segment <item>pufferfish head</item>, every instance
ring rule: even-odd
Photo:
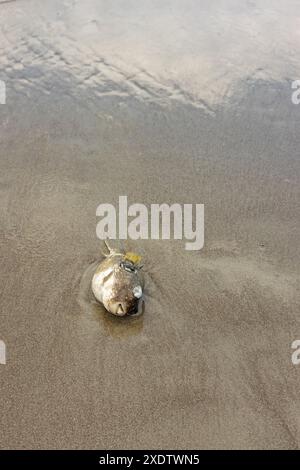
[[[141,268],[139,264],[140,256],[130,253],[123,255],[112,255],[110,259],[106,259],[103,264],[104,270],[98,269],[98,278],[96,273],[93,280],[93,291],[97,299],[101,301],[106,309],[111,313],[117,316],[123,317],[127,315],[138,315],[142,312],[143,302],[143,284],[142,277],[140,272]]]

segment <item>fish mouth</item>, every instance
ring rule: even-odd
[[[134,317],[141,315],[144,311],[144,301],[143,299],[139,299],[139,300],[134,307],[129,310],[120,302],[115,305],[110,305],[109,311],[116,316],[121,317],[127,316]]]
[[[136,307],[126,314],[132,317],[140,316],[143,312],[144,314],[144,308],[145,306],[144,299],[140,299]]]

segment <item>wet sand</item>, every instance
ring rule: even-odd
[[[7,365],[0,365],[0,448],[184,448],[300,448],[300,367],[291,363],[291,342],[300,338],[299,254],[299,182],[300,107],[291,103],[291,81],[300,78],[299,14],[296,1],[230,2],[176,2],[115,2],[113,7],[102,1],[17,1],[0,4],[0,77],[7,85],[7,103],[0,106],[0,202],[1,308],[0,337],[7,346]],[[130,203],[205,203],[205,246],[200,252],[185,252],[184,241],[128,241],[128,246],[144,255],[146,279],[146,310],[143,317],[127,321],[113,318],[93,302],[89,286],[94,263],[101,258],[101,243],[96,237],[96,206],[105,202],[117,204],[119,195],[127,195]]]

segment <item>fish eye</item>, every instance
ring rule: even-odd
[[[121,262],[120,265],[124,270],[131,273],[135,273],[136,271],[135,267],[133,265],[126,262]]]

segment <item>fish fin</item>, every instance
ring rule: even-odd
[[[125,259],[130,261],[134,264],[137,265],[141,260],[141,256],[135,253],[131,252],[127,252],[125,255]]]
[[[108,252],[105,252],[102,248],[101,253],[104,257],[108,257],[116,251],[111,248],[106,240],[104,240],[104,244],[106,249]]]
[[[100,252],[102,253],[100,254],[106,258],[109,257],[109,254],[105,253],[102,249]]]
[[[118,253],[118,251],[110,246],[109,242],[106,240],[104,240],[105,245],[109,253],[108,256],[114,254]]]

